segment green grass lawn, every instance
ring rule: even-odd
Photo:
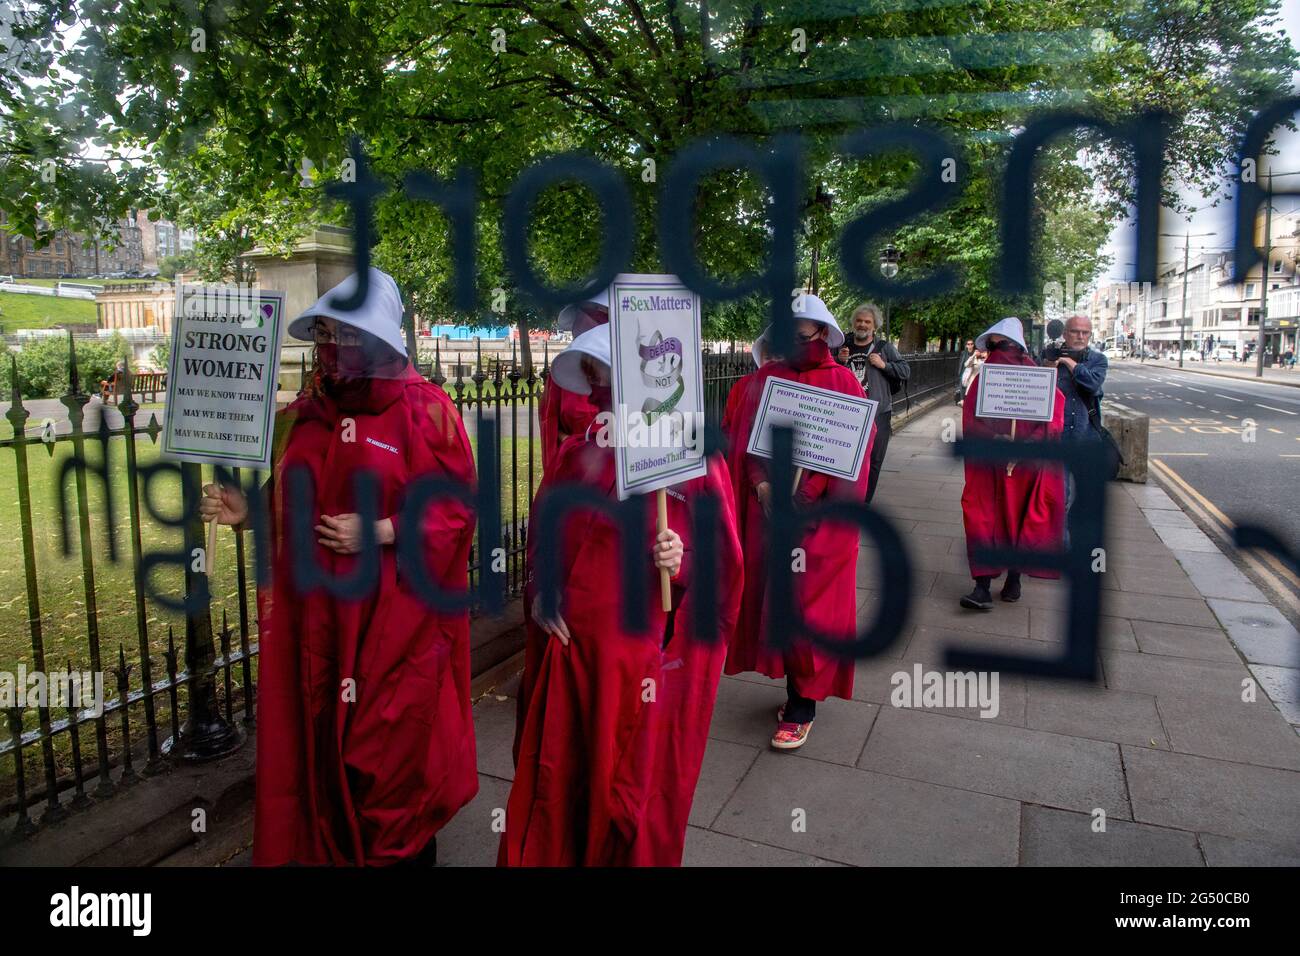
[[[95,324],[97,320],[96,304],[92,301],[39,295],[29,295],[0,292],[0,327],[4,334],[13,334],[20,329],[48,328],[56,325],[75,324]]]

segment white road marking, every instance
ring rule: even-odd
[[[1207,393],[1207,390],[1203,389],[1196,388],[1189,385],[1185,387],[1192,391],[1203,393]]]
[[[1217,397],[1223,398],[1234,401],[1239,402],[1244,402],[1246,399],[1237,398],[1230,396],[1224,395],[1219,393],[1215,393]]]
[[[1294,416],[1300,413],[1283,409],[1277,408],[1259,403],[1255,403],[1256,407],[1264,408],[1275,411]]]

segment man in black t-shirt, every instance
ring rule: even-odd
[[[910,368],[893,345],[876,337],[875,332],[879,324],[881,310],[873,303],[863,303],[853,313],[853,332],[839,351],[838,360],[854,371],[868,398],[878,402],[876,417],[877,434],[872,450],[869,479],[866,501],[870,502],[874,495],[892,431],[891,426],[892,404],[891,389],[905,383],[910,376]]]

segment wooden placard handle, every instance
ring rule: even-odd
[[[666,614],[672,610],[671,581],[669,571],[665,568],[660,568],[661,602],[662,609]],[[663,488],[656,490],[657,508],[657,533],[662,533],[668,530],[666,492]]]
[[[1014,442],[1016,438],[1016,428],[1017,420],[1012,418],[1011,423],[1011,427],[1010,440]],[[1009,478],[1012,474],[1015,466],[1015,462],[1010,462],[1006,467],[1006,473]]]
[[[211,577],[215,569],[215,565],[217,530],[218,522],[215,515],[208,525],[205,568],[207,576]]]

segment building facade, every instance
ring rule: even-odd
[[[142,282],[106,285],[96,296],[97,322],[99,328],[124,331],[156,329],[160,335],[170,335],[173,324],[176,294],[173,284],[168,282]]]
[[[83,233],[61,230],[50,240],[40,247],[31,239],[11,234],[6,227],[7,216],[0,210],[0,273],[18,278],[51,278],[105,276],[131,277],[157,273],[159,261],[169,255],[178,255],[194,248],[194,233],[165,220],[150,220],[147,210],[138,210],[117,221],[114,226],[116,239],[111,248],[107,241],[91,238]]]
[[[1300,248],[1300,210],[1273,214],[1269,261],[1255,265],[1242,282],[1233,282],[1231,251],[1207,252],[1188,257],[1185,270],[1181,255],[1162,271],[1156,284],[1113,284],[1094,292],[1091,311],[1095,329],[1106,327],[1114,330],[1106,334],[1144,344],[1147,349],[1162,354],[1182,348],[1206,353],[1224,347],[1242,356],[1259,342],[1262,311],[1268,309],[1264,330],[1265,352],[1275,358],[1297,347],[1297,329],[1300,325],[1300,273],[1296,267]],[[1257,236],[1257,248],[1264,247],[1262,221]],[[1267,298],[1262,294],[1267,281]]]

